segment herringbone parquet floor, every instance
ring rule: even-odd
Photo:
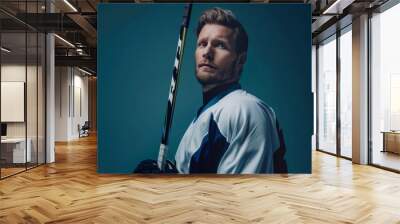
[[[231,176],[166,176],[162,177],[123,175],[100,175],[96,173],[96,137],[89,137],[75,142],[56,144],[56,163],[40,167],[0,181],[0,223],[374,223],[400,223],[400,175],[368,166],[351,165],[351,162],[318,152],[313,153],[313,175]]]

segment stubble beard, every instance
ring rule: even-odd
[[[203,74],[199,76],[198,68],[196,66],[195,71],[196,78],[201,85],[202,85],[203,91],[206,91],[216,87],[233,81],[231,80],[232,76],[235,76],[234,72],[234,66],[236,63],[237,59],[235,59],[229,67],[230,69],[227,71],[220,71],[216,73],[212,74]],[[226,77],[229,76],[229,78]]]

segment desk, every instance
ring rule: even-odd
[[[25,138],[7,138],[5,139],[1,139],[2,150],[1,154],[2,158],[6,160],[6,163],[20,163],[31,162],[31,145],[32,143],[30,138],[26,139],[28,143],[25,152]]]
[[[398,131],[388,131],[384,132],[380,132],[383,133],[383,152],[390,152],[400,154],[400,132]]]

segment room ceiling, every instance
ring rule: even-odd
[[[53,13],[48,13],[50,8],[46,8],[45,0],[36,1],[5,0],[1,0],[0,5],[0,17],[2,34],[2,45],[12,49],[15,55],[25,55],[25,37],[24,39],[25,28],[29,28],[30,31],[49,32],[55,32],[60,38],[55,38],[56,52],[56,65],[68,65],[75,66],[83,64],[92,70],[96,71],[97,26],[97,13],[96,8],[99,3],[116,3],[181,2],[177,1],[157,0],[155,1],[143,0],[49,0]],[[387,0],[335,0],[340,4],[336,4],[334,0],[276,0],[228,1],[221,0],[220,2],[287,3],[307,3],[311,4],[313,13],[312,26],[313,37],[314,41],[331,27],[339,20],[350,14],[354,15],[367,9],[373,8],[382,4]],[[28,38],[28,54],[36,52],[36,46],[34,41]],[[214,2],[216,1],[204,0],[199,2]],[[66,40],[74,45],[74,47],[62,40]]]

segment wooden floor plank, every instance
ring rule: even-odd
[[[309,175],[215,176],[208,175],[186,176],[161,176],[109,175],[96,173],[96,137],[92,136],[78,141],[56,144],[56,163],[42,166],[0,181],[0,223],[180,223],[400,223],[400,175],[373,167],[353,164],[347,160],[337,158],[320,152],[313,152],[313,174]]]

